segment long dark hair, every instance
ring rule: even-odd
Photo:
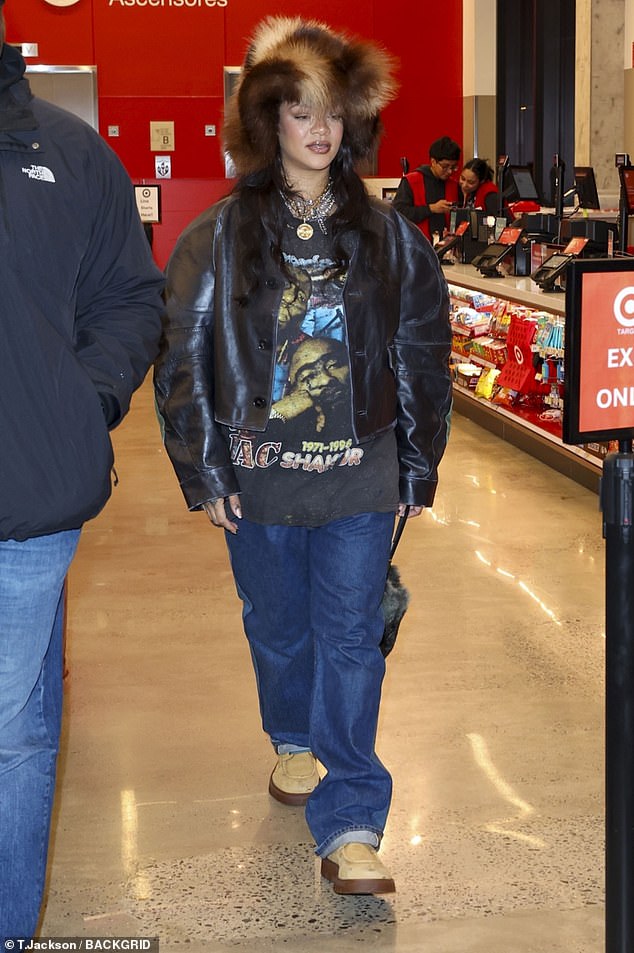
[[[263,276],[265,257],[268,248],[286,277],[291,278],[282,254],[283,218],[283,203],[279,192],[290,192],[278,150],[275,161],[262,170],[241,177],[232,190],[240,202],[242,213],[240,217],[239,240],[244,251],[243,260],[248,291],[252,292],[257,288]],[[376,250],[377,239],[370,227],[370,200],[363,183],[355,169],[345,134],[338,152],[330,167],[333,193],[336,201],[336,210],[328,220],[333,238],[333,254],[335,261],[335,274],[342,274],[349,265],[349,253],[346,249],[345,236],[355,232],[367,237],[371,254]]]

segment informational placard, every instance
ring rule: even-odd
[[[160,185],[134,185],[136,203],[142,223],[159,224],[161,220],[161,189]]]
[[[512,245],[517,243],[520,238],[522,233],[522,228],[507,226],[503,228],[498,240],[500,243]]]
[[[589,238],[581,236],[573,236],[563,250],[563,254],[568,255],[579,255],[582,253],[589,241]]]
[[[571,261],[568,267],[566,297],[563,440],[571,445],[594,441],[625,440],[634,438],[634,259],[581,259]]]
[[[171,179],[172,169],[172,161],[170,155],[157,155],[155,158],[155,177],[158,179]]]
[[[150,121],[150,150],[154,152],[173,152],[175,149],[175,125],[173,121]]]

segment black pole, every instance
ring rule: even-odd
[[[634,743],[634,458],[631,441],[619,441],[619,452],[610,454],[605,458],[601,486],[601,506],[603,513],[603,532],[606,543],[606,742],[605,795],[606,807],[605,882],[606,888],[605,921],[606,953],[634,953]]]
[[[561,222],[563,218],[564,200],[564,180],[565,164],[558,153],[553,156],[553,165],[551,171],[551,177],[552,193],[551,198],[553,202],[555,214],[558,221],[558,241],[560,241],[561,227]]]
[[[505,182],[506,172],[509,166],[509,155],[499,155],[496,170],[496,185],[498,190],[497,203],[497,211],[498,217],[504,216],[505,192]]]
[[[618,230],[619,234],[619,250],[624,253],[627,251],[628,241],[629,218],[628,213],[628,204],[625,185],[622,178],[620,183],[619,204],[619,226]]]

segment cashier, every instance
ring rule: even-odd
[[[429,148],[429,163],[422,165],[402,178],[393,201],[394,207],[417,226],[430,240],[434,240],[434,236],[441,238],[449,224],[449,213],[452,207],[458,204],[458,184],[454,177],[459,163],[461,153],[460,146],[448,137],[445,136],[433,142]]]
[[[484,210],[487,215],[495,216],[499,215],[499,189],[493,180],[494,172],[485,159],[474,158],[465,163],[460,174],[459,183],[461,198],[460,204],[464,207]],[[505,201],[503,212],[508,215],[508,207]]]

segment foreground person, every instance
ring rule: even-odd
[[[379,648],[383,627],[381,604],[395,514],[409,504],[412,517],[433,502],[451,398],[447,291],[434,252],[419,231],[385,204],[370,199],[353,165],[373,152],[380,132],[379,111],[395,93],[390,57],[372,44],[346,37],[315,21],[270,17],[256,30],[238,87],[228,107],[224,139],[239,176],[232,194],[197,218],[181,236],[168,266],[168,314],[155,380],[166,445],[189,508],[205,510],[214,525],[224,528],[256,674],[263,726],[278,755],[269,784],[270,794],[283,804],[304,806],[324,874],[339,894],[393,892],[394,879],[377,855],[391,800],[391,777],[374,750],[385,662]]]
[[[31,95],[22,55],[5,41],[4,0],[0,0],[0,319],[2,334],[0,353],[0,657],[0,949],[19,948],[11,939],[30,939],[36,929],[44,885],[62,706],[64,582],[84,522],[98,514],[110,495],[113,456],[108,433],[127,413],[132,393],[142,381],[159,348],[162,276],[153,264],[134,201],[132,185],[118,159],[96,132],[76,117]]]

